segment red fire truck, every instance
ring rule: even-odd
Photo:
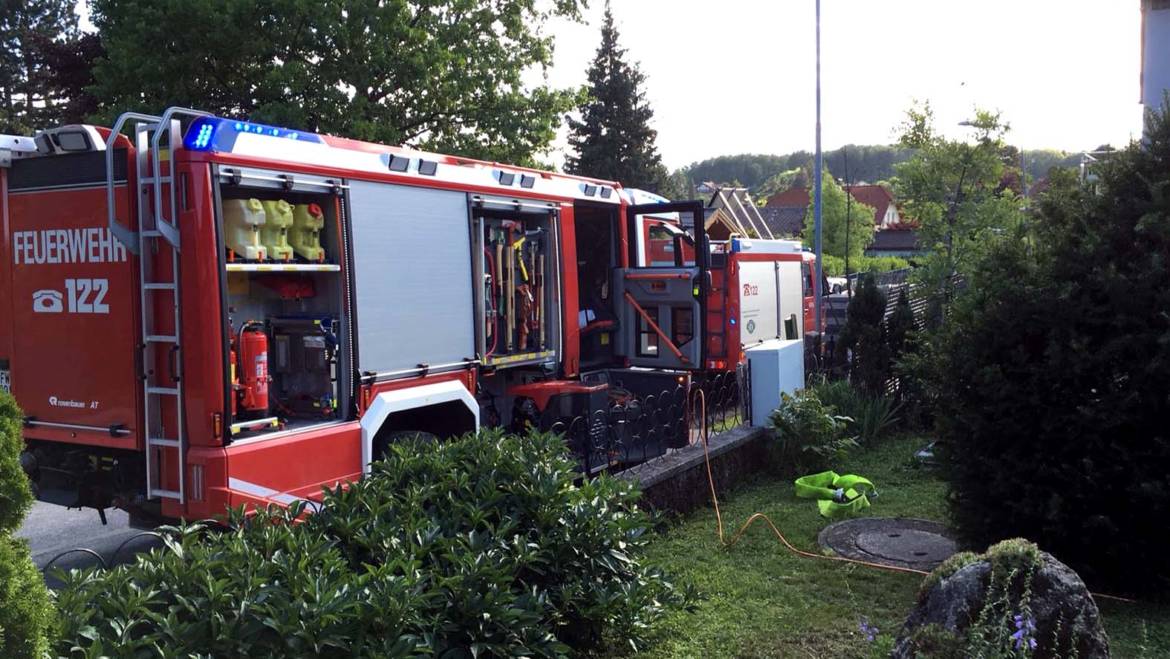
[[[804,321],[800,247],[777,240],[707,244],[699,202],[641,204],[617,183],[350,140],[170,108],[160,116],[124,113],[112,128],[72,125],[41,131],[34,138],[0,136],[0,380],[24,409],[25,469],[35,481],[63,476],[77,490],[79,506],[124,508],[167,518],[204,518],[231,506],[294,502],[359,477],[387,445],[407,435],[441,438],[487,426],[547,428],[634,401],[671,383],[687,386],[739,368],[745,347],[764,340],[802,337]],[[672,263],[649,262],[643,224],[652,221],[667,224],[677,242]],[[664,434],[666,447],[686,444],[689,432]]]

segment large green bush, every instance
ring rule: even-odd
[[[1153,590],[1170,586],[1170,554],[1164,545],[1170,503],[1170,116],[1149,121],[1146,139],[1100,165],[1096,190],[1083,190],[1072,172],[1053,172],[1049,193],[1034,210],[1029,230],[1001,242],[969,273],[967,291],[959,295],[946,321],[916,360],[944,447],[943,465],[952,489],[953,517],[965,539],[978,546],[1016,535],[1035,540],[1092,582],[1112,581],[1123,586]]]
[[[850,379],[854,385],[872,396],[883,396],[886,392],[886,384],[891,372],[890,352],[885,336],[884,314],[886,305],[886,297],[876,283],[873,274],[866,274],[861,280],[847,308],[846,322],[837,339],[836,351],[841,358],[850,354],[849,371]]]
[[[833,408],[837,414],[848,418],[847,424],[858,443],[864,446],[872,446],[890,433],[898,422],[899,405],[892,399],[886,396],[874,396],[858,390],[847,381],[823,379],[814,383],[811,388],[816,397],[826,406]]]
[[[27,478],[20,465],[19,458],[23,445],[20,420],[22,415],[14,400],[8,393],[0,391],[0,657],[18,659],[41,657],[48,644],[48,635],[54,623],[53,611],[43,579],[32,561],[26,543],[10,536],[19,527],[33,499]]]
[[[48,646],[48,637],[52,630],[55,622],[52,605],[42,576],[31,559],[26,542],[0,534],[0,657],[7,659],[40,659]]]
[[[776,439],[774,455],[784,473],[793,474],[820,471],[833,467],[859,445],[849,432],[850,418],[838,415],[836,409],[820,400],[814,389],[801,389],[793,395],[782,393],[780,406],[770,414],[769,420]]]
[[[70,574],[58,601],[67,627],[56,650],[63,655],[170,656],[392,657],[397,656],[558,656],[574,650],[602,650],[617,644],[637,647],[663,611],[685,601],[663,575],[639,561],[649,518],[635,507],[636,492],[627,484],[605,477],[578,484],[562,440],[553,436],[504,437],[486,433],[439,444],[398,444],[371,475],[350,487],[329,491],[320,510],[301,523],[291,523],[292,513],[269,511],[220,534],[192,527],[171,533],[166,546],[110,571],[94,570]]]
[[[16,531],[32,503],[32,495],[27,478],[20,464],[19,456],[24,447],[21,429],[22,414],[15,401],[8,393],[0,391],[0,535]]]
[[[884,272],[909,268],[911,264],[907,260],[899,257],[889,256],[873,257],[864,256],[851,258],[849,264],[849,273]],[[822,266],[826,276],[845,276],[844,258],[830,254],[822,254]]]

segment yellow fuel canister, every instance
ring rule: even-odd
[[[239,257],[248,260],[265,260],[267,256],[266,248],[261,244],[260,229],[266,222],[265,208],[258,199],[223,199],[224,229],[226,246]]]
[[[290,233],[289,241],[297,254],[308,261],[317,262],[324,260],[324,250],[320,243],[320,232],[324,225],[324,216],[320,205],[312,204],[298,204],[294,207],[293,218],[293,227]]]
[[[284,200],[266,200],[262,202],[267,220],[260,230],[261,241],[265,247],[269,258],[275,260],[291,260],[294,251],[288,242],[288,231],[293,223],[293,217],[292,206]]]

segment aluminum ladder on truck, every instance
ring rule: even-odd
[[[109,230],[139,258],[139,288],[142,342],[141,355],[144,402],[143,434],[145,442],[146,499],[171,498],[181,504],[186,502],[186,441],[181,370],[180,249],[177,195],[173,163],[165,176],[162,171],[162,137],[167,136],[166,147],[172,152],[182,139],[180,117],[209,116],[203,111],[171,107],[160,116],[124,112],[117,120],[106,142],[106,181]],[[138,231],[133,231],[116,220],[114,169],[115,144],[122,130],[129,125],[133,125],[138,199]],[[177,474],[176,488],[167,489],[160,487],[164,453],[172,453]],[[157,351],[158,345],[170,345],[168,370],[164,373],[160,366]],[[156,268],[156,255],[165,250],[170,252],[170,268]],[[164,424],[170,410],[175,426],[168,429]],[[156,315],[156,304],[168,311]],[[170,304],[159,302],[169,296]]]

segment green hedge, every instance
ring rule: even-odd
[[[139,556],[133,565],[68,574],[59,601],[66,627],[56,650],[63,655],[165,656],[177,655],[317,657],[472,656],[557,656],[573,651],[602,651],[617,645],[637,647],[665,610],[686,602],[662,574],[639,560],[650,520],[634,506],[637,494],[631,486],[607,477],[578,483],[560,438],[546,435],[519,437],[485,433],[435,445],[398,444],[371,475],[348,488],[328,491],[321,511],[294,525],[288,512],[270,510],[219,534],[194,526],[171,531],[164,548]]]
[[[20,420],[23,416],[10,394],[0,391],[0,657],[7,659],[40,658],[48,645],[48,638],[55,621],[48,593],[41,575],[32,561],[26,542],[11,537],[11,533],[17,529],[31,504],[32,496],[28,482],[19,462],[19,456],[23,448]]]
[[[851,258],[849,264],[849,273],[883,272],[902,269],[910,267],[910,262],[903,258],[890,256],[882,257],[873,257],[863,256],[859,258]],[[822,266],[826,276],[845,276],[845,265],[843,257],[827,254],[822,254]]]
[[[1098,587],[1165,592],[1170,583],[1170,555],[1165,546],[1170,493],[1170,247],[1170,115],[1149,124],[1145,139],[1096,166],[1096,189],[1083,189],[1073,172],[1053,171],[1050,188],[1030,215],[1028,233],[1000,242],[968,276],[968,285],[915,362],[942,441],[942,464],[950,485],[954,519],[965,540],[978,547],[1014,535],[1034,540]]]
[[[32,502],[32,495],[27,478],[20,464],[19,456],[23,449],[23,439],[21,430],[23,415],[15,401],[8,393],[0,391],[0,535],[13,532],[19,527]]]
[[[7,659],[40,659],[48,647],[48,640],[55,623],[54,613],[48,592],[41,574],[32,561],[26,541],[0,535],[0,657]]]

